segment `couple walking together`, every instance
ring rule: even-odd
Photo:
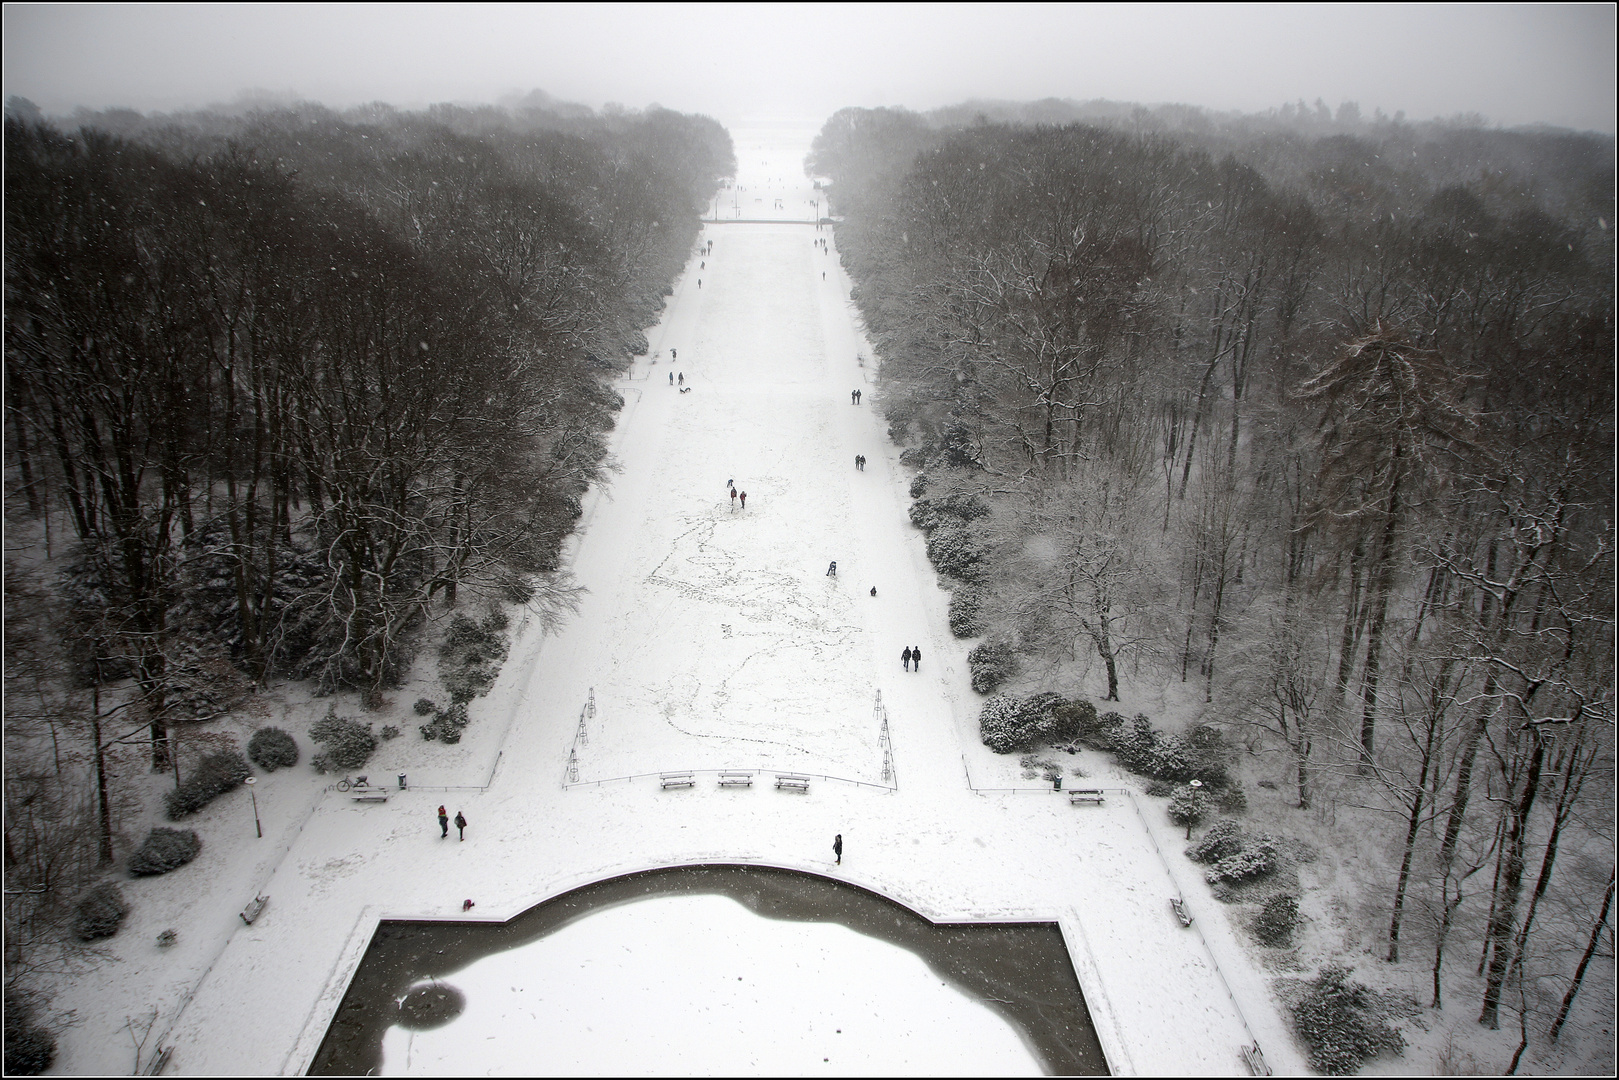
[[[902,654],[902,661],[907,671],[912,670],[911,666],[914,662],[915,670],[919,672],[920,668],[921,651],[919,646],[914,646],[905,648]]]

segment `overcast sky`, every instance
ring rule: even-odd
[[[752,118],[822,119],[840,107],[894,105],[925,109],[978,97],[1028,101],[1044,97],[1192,104],[1222,110],[1258,111],[1295,100],[1357,101],[1365,112],[1402,110],[1413,120],[1473,111],[1506,126],[1538,122],[1615,132],[1615,8],[1611,6],[1341,6],[674,4],[650,5],[5,5],[3,94],[28,97],[50,114],[110,106],[162,111],[229,101],[246,89],[288,93],[341,107],[378,99],[409,108],[439,101],[492,101],[534,88],[597,107],[608,101],[706,113],[728,122]]]

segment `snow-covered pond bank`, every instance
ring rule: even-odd
[[[683,867],[619,878],[564,894],[506,923],[422,922],[381,924],[310,1070],[314,1073],[604,1073],[627,1067],[643,1073],[833,1073],[1106,1074],[1106,1066],[1059,929],[1052,924],[935,925],[890,900],[827,878],[767,867]]]

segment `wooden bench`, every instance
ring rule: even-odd
[[[351,794],[351,799],[356,802],[377,803],[387,802],[389,795],[381,789],[355,789]]]
[[[260,915],[268,902],[268,894],[256,896],[240,913],[240,917],[246,925],[251,925]]]
[[[1272,1070],[1266,1062],[1256,1041],[1253,1045],[1242,1047],[1241,1055],[1252,1076],[1272,1076]]]
[[[1194,920],[1187,909],[1184,900],[1180,898],[1170,898],[1170,905],[1175,915],[1183,927],[1190,927]]]
[[[692,773],[676,773],[674,774],[660,774],[660,780],[661,788],[665,790],[677,788],[692,788],[696,782]]]
[[[720,787],[751,787],[753,783],[753,774],[737,772],[720,772],[718,782]]]
[[[785,790],[805,793],[809,790],[810,778],[802,776],[777,774],[775,787],[779,790]]]
[[[1100,805],[1104,803],[1104,791],[1100,789],[1072,789],[1069,793],[1069,800],[1071,805],[1077,805],[1084,803]]]

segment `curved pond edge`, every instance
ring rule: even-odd
[[[378,1054],[381,1034],[393,1020],[375,1013],[365,1020],[367,994],[376,999],[379,972],[362,970],[367,957],[386,953],[392,938],[459,925],[486,946],[458,948],[443,970],[457,970],[480,957],[522,945],[599,910],[638,900],[698,892],[730,896],[761,917],[839,924],[913,952],[941,977],[1010,1022],[1039,1062],[1050,1071],[1133,1072],[1075,909],[944,913],[895,894],[906,890],[825,872],[830,868],[748,860],[710,858],[580,874],[509,913],[427,914],[386,911],[372,905],[362,910],[280,1072],[302,1074],[324,1060],[332,1067],[332,1054],[322,1052],[343,1008],[349,1043],[356,1039],[356,1022],[373,1027]],[[1013,941],[1023,932],[1049,935],[1056,943],[1029,947],[1046,1000],[1039,1001],[1040,987],[1030,989],[1020,969],[1015,980],[991,970],[998,965],[994,951],[965,960],[994,928],[1005,928]],[[838,913],[848,905],[804,903],[801,893],[836,895],[863,894],[867,919]],[[872,911],[900,911],[916,925],[888,927]],[[1072,1029],[1077,1016],[1091,1029],[1078,1035]],[[1061,965],[1050,962],[1061,951]]]

